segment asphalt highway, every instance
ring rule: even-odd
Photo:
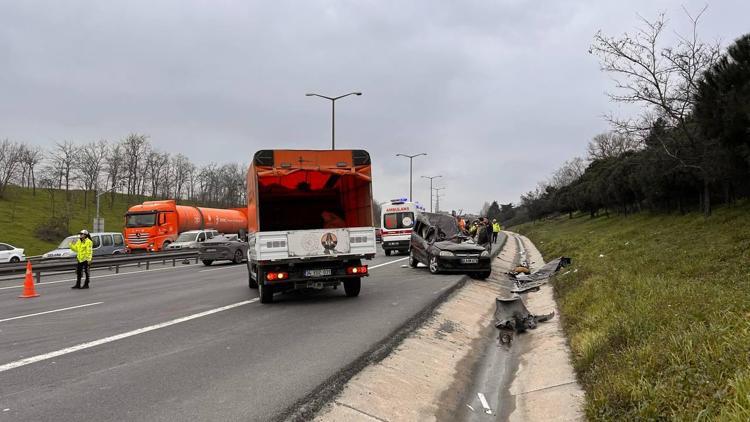
[[[275,303],[264,306],[257,301],[257,290],[248,289],[246,265],[201,265],[153,266],[149,272],[135,266],[118,275],[102,270],[93,277],[90,290],[73,291],[70,273],[47,277],[36,287],[41,297],[21,300],[19,280],[0,281],[0,421],[95,421],[272,420],[383,339],[462,278],[457,275],[431,276],[425,268],[401,268],[407,262],[404,256],[385,257],[381,250],[376,259],[367,262],[372,274],[364,279],[360,297],[346,298],[342,288],[306,294],[278,294]]]

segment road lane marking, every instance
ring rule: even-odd
[[[404,257],[406,258],[402,258],[391,261],[373,266],[368,267],[368,269],[373,269],[388,265],[398,262],[403,261],[408,259],[408,257]]]
[[[121,276],[134,274],[138,274],[157,271],[170,270],[186,268],[188,267],[176,267],[158,268],[146,270],[138,271],[127,272],[114,274],[110,274],[95,276],[90,277],[91,280],[108,277]],[[65,280],[60,280],[47,282],[35,283],[35,286],[54,284],[64,283],[76,281],[76,279],[67,279]],[[13,286],[0,287],[0,290],[12,289],[23,288],[23,285],[17,285]]]
[[[256,302],[260,299],[258,297],[253,299],[243,301],[176,319],[108,337],[47,353],[0,365],[0,373],[16,368],[42,361],[105,344],[141,334],[147,333],[156,330],[185,322]]]
[[[248,268],[246,266],[236,265],[226,265],[228,266],[216,267],[218,268],[204,269],[197,272],[206,272],[222,270],[227,269],[235,269],[239,268],[244,269]]]
[[[102,302],[96,302],[92,303],[64,308],[53,310],[36,313],[23,315],[4,319],[0,319],[0,323],[13,320],[25,318],[35,316],[53,313],[74,309],[92,306],[104,303]]]
[[[477,393],[483,407],[484,407],[486,415],[487,414],[492,414],[492,411],[486,399],[484,394],[480,392],[481,393]]]

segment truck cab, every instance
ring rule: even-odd
[[[410,247],[411,234],[419,213],[425,211],[424,207],[417,203],[408,201],[407,198],[392,199],[389,204],[383,206],[381,210],[382,243],[382,247],[386,255],[394,253],[399,253],[408,254]]]
[[[248,198],[248,283],[251,288],[258,288],[261,303],[272,303],[274,293],[288,290],[333,287],[343,284],[346,295],[352,297],[360,293],[362,277],[368,276],[368,268],[362,261],[374,258],[376,251],[376,242],[372,211],[371,163],[369,153],[361,150],[262,150],[255,154],[247,176]]]

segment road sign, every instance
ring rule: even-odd
[[[94,218],[93,223],[93,232],[104,232],[104,222],[105,224],[104,218]]]

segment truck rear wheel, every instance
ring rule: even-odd
[[[351,278],[353,279],[348,279],[343,282],[344,286],[344,290],[347,297],[355,297],[359,295],[361,288],[361,278]]]
[[[258,289],[258,285],[257,280],[253,279],[251,268],[251,264],[249,260],[247,262],[248,276],[248,280],[249,288],[254,289]]]
[[[257,278],[257,286],[258,284],[260,302],[266,304],[273,302],[274,294],[274,285],[265,285],[265,276],[261,268],[259,266],[256,274]]]

